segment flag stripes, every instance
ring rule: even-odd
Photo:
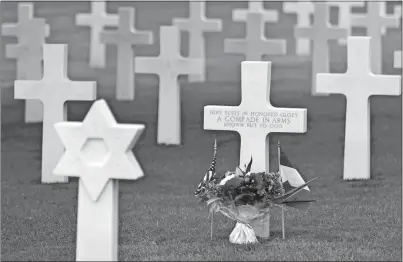
[[[216,173],[216,162],[217,146],[217,142],[215,138],[213,150],[214,152],[212,161],[208,170],[204,176],[202,180],[199,184],[195,192],[195,196],[196,195],[200,194],[205,184],[211,181],[214,177]]]

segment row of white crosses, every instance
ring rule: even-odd
[[[314,21],[312,27],[297,25],[294,31],[295,37],[305,39],[307,38],[312,39],[313,48],[312,61],[312,95],[319,95],[316,91],[316,85],[315,76],[319,73],[329,73],[328,39],[336,39],[340,40],[345,39],[349,36],[352,27],[364,27],[367,31],[367,36],[372,37],[372,53],[371,66],[373,73],[382,74],[382,36],[388,27],[395,28],[399,27],[401,12],[401,8],[395,8],[395,15],[387,15],[385,8],[386,2],[376,1],[367,2],[368,8],[367,13],[363,15],[351,13],[351,8],[355,6],[363,6],[363,2],[330,2],[332,3],[320,2],[316,3],[312,6],[307,2],[285,3],[285,10],[297,12],[301,12],[298,17],[302,15],[308,16],[312,9],[314,14]],[[339,25],[337,28],[330,26],[329,21],[329,5],[335,5],[339,7]],[[299,46],[302,51],[306,51],[309,46]],[[305,17],[305,19],[296,20],[300,22],[305,22],[309,19]],[[399,63],[395,62],[395,65]]]
[[[144,125],[118,125],[104,100],[95,102],[82,123],[65,122],[66,108],[64,104],[68,99],[83,100],[95,100],[96,86],[95,82],[72,82],[66,77],[67,59],[67,45],[44,45],[44,77],[41,81],[25,80],[17,80],[15,84],[15,96],[19,98],[40,99],[44,104],[43,151],[54,154],[52,158],[47,157],[46,170],[55,177],[62,177],[64,182],[67,176],[79,176],[76,261],[102,260],[118,261],[118,179],[137,179],[145,175],[131,151],[144,129]],[[275,108],[270,103],[271,62],[245,61],[242,65],[242,102],[238,107],[206,106],[204,110],[204,125],[205,129],[236,131],[241,135],[241,165],[249,160],[250,155],[255,156],[252,171],[269,170],[267,134],[273,132],[307,132],[307,109]],[[385,76],[372,74],[370,68],[370,37],[348,37],[348,69],[346,74],[317,74],[318,91],[344,94],[347,99],[345,155],[344,179],[369,179],[369,95],[401,95],[401,76]]]
[[[16,79],[21,80],[39,80],[42,76],[42,62],[43,58],[42,49],[46,37],[48,37],[50,33],[50,27],[45,22],[45,18],[33,18],[33,8],[32,4],[20,4],[18,8],[18,15],[19,21],[15,24],[7,23],[3,23],[1,28],[3,36],[15,36],[18,40],[18,44],[10,44],[6,46],[6,57],[16,59],[17,61]],[[42,105],[39,101],[31,100],[27,100],[25,103],[25,122],[29,123],[40,122],[42,121]]]
[[[134,73],[151,74],[157,74],[159,78],[159,91],[157,144],[170,144],[177,145],[181,143],[180,95],[180,87],[178,81],[178,75],[188,74],[190,81],[205,81],[205,49],[204,32],[220,31],[222,26],[220,20],[209,20],[204,16],[205,8],[205,2],[198,2],[190,3],[189,11],[190,19],[173,19],[174,26],[160,26],[160,54],[156,57],[135,57],[131,45],[146,44],[152,44],[153,38],[151,32],[136,32],[133,27],[134,21],[134,8],[119,8],[119,28],[117,32],[110,32],[102,31],[101,25],[115,26],[115,19],[105,14],[105,2],[92,2],[92,15],[77,14],[77,21],[81,25],[92,25],[91,42],[91,53],[90,64],[100,67],[104,66],[105,49],[102,45],[106,43],[118,45],[117,74],[117,100],[133,100],[135,96],[134,80]],[[190,46],[189,57],[185,58],[180,55],[180,37],[178,29],[189,32],[190,38]]]
[[[144,174],[132,151],[146,126],[138,124],[117,124],[115,119],[104,99],[94,102],[89,112],[82,123],[66,122],[67,109],[64,102],[71,100],[87,100],[92,101],[96,99],[96,82],[82,82],[72,81],[67,78],[67,45],[53,44],[45,44],[43,48],[44,67],[43,78],[39,80],[15,80],[15,98],[24,99],[37,99],[44,104],[42,156],[42,183],[62,183],[68,181],[68,176],[79,177],[78,196],[76,261],[118,261],[118,214],[119,188],[118,179],[126,179],[135,180],[145,175]]]
[[[159,56],[155,58],[141,57],[136,58],[135,63],[126,60],[128,65],[135,65],[135,71],[139,73],[155,73],[159,75],[160,79],[160,85],[158,127],[158,142],[176,144],[180,143],[180,102],[179,95],[180,93],[177,78],[180,73],[193,73],[201,72],[203,65],[200,59],[196,59],[182,58],[179,53],[179,31],[174,27],[161,27],[160,36],[161,43],[167,43],[161,46],[161,51]],[[52,182],[50,170],[58,154],[51,154],[46,152],[60,152],[50,146],[56,147],[57,143],[46,141],[54,135],[47,127],[59,119],[59,115],[63,115],[60,110],[49,110],[50,112],[43,112],[48,120],[44,125],[44,132],[49,132],[50,135],[44,136],[42,179],[43,182]],[[140,33],[134,34],[133,30],[124,30],[125,26],[130,29],[130,23],[126,23],[132,18],[135,12],[131,9],[123,9],[118,10],[124,19],[118,20],[123,40],[128,40],[129,43],[137,37],[144,42],[150,41],[151,38],[149,33]],[[239,10],[234,10],[234,16],[237,20],[245,18],[249,24],[250,29],[254,23],[260,25],[271,17],[267,13],[264,19],[262,14],[254,13],[239,13]],[[16,98],[27,99],[42,99],[44,104],[53,102],[46,102],[42,90],[35,93],[32,89],[28,96],[21,95],[17,92],[18,88],[16,85]],[[56,63],[64,64],[64,68],[62,71],[60,79],[66,79],[67,61],[62,61],[57,55],[53,58],[61,60],[57,62],[50,62],[51,64]],[[114,32],[103,32],[100,37],[105,40],[111,40]],[[320,4],[316,10],[325,10],[325,12],[319,12],[318,16],[322,17],[327,15],[326,9],[324,4]],[[255,54],[251,54],[247,60],[260,60]],[[120,46],[123,50],[131,50],[123,42]],[[62,99],[68,100],[70,96],[66,95]],[[198,11],[203,10],[204,6],[199,6]],[[259,7],[255,5],[253,10],[259,10]],[[63,104],[57,98],[55,103]],[[57,78],[60,74],[56,74],[52,78]],[[84,98],[92,101],[95,98]],[[248,48],[251,50],[256,50],[259,48]],[[278,43],[279,49],[281,49],[281,43]],[[183,20],[178,22],[185,24]],[[256,35],[249,34],[256,38]],[[318,29],[322,29],[318,24]],[[46,81],[46,77],[41,81]],[[67,56],[66,50],[64,55]],[[199,25],[202,24],[199,20]]]
[[[368,2],[368,12],[364,15],[351,13],[353,7],[363,6],[364,2],[336,2],[324,3],[300,2],[284,2],[283,7],[285,13],[297,13],[297,26],[294,31],[297,39],[296,52],[300,55],[310,53],[310,38],[313,44],[312,79],[312,94],[317,96],[315,78],[316,73],[329,73],[328,44],[328,39],[338,39],[342,44],[354,26],[366,27],[369,35],[373,38],[374,57],[372,64],[373,72],[381,73],[381,37],[386,31],[386,27],[398,27],[401,14],[401,8],[396,6],[394,15],[386,15],[386,2]],[[135,10],[128,7],[119,8],[118,14],[106,14],[106,2],[91,2],[92,12],[88,14],[77,14],[76,19],[77,26],[91,26],[90,53],[90,66],[97,68],[105,67],[105,44],[116,44],[118,51],[116,85],[116,96],[118,100],[133,100],[135,96],[135,73],[140,73],[135,68],[133,46],[142,45],[149,45],[153,43],[153,37],[151,32],[142,32],[134,30],[135,18]],[[19,23],[15,25],[11,24],[3,24],[3,34],[17,36],[20,44],[7,46],[7,55],[11,58],[17,58],[17,79],[39,79],[41,75],[42,45],[49,34],[49,27],[42,18],[33,18],[32,4],[20,4],[19,9]],[[224,48],[225,52],[244,54],[247,61],[260,61],[263,55],[282,55],[286,53],[285,40],[279,40],[265,39],[264,30],[265,23],[278,21],[278,10],[267,10],[263,8],[263,3],[250,1],[248,10],[239,9],[233,10],[233,20],[246,22],[246,39],[225,39]],[[200,61],[193,63],[194,67],[190,66],[188,72],[179,70],[178,74],[189,74],[189,81],[205,81],[206,73],[204,32],[218,32],[222,30],[222,21],[217,19],[206,19],[205,14],[205,2],[189,2],[189,19],[173,19],[173,25],[183,31],[188,31],[190,36],[189,53],[189,60],[201,60],[202,68],[199,67]],[[25,117],[26,122],[41,122],[42,110],[40,103],[36,101],[26,101]],[[158,128],[165,130],[165,137],[172,137],[168,139],[160,137],[158,143],[175,144],[180,143],[180,135],[176,134],[177,127],[171,131],[161,126],[166,120],[162,119]],[[337,6],[339,10],[339,27],[335,28],[329,26],[329,6]],[[167,100],[169,104],[176,104],[180,96],[171,96],[166,98],[162,95],[161,100]],[[177,119],[172,126],[177,126],[176,121],[180,123],[178,106],[174,106],[171,114]],[[395,51],[395,67],[399,66],[399,51]],[[104,31],[105,26],[118,27],[117,31]],[[164,83],[164,78],[160,79],[161,89],[171,83]],[[310,14],[314,14],[314,22],[311,29],[310,20]],[[166,42],[161,42],[170,46],[170,37]],[[165,111],[161,104],[159,112]],[[142,73],[156,73],[152,70]],[[177,57],[170,57],[174,62]],[[176,67],[171,69],[176,72]],[[177,43],[173,40],[172,45]],[[171,46],[175,49],[180,47]]]
[[[218,130],[235,131],[239,133],[241,141],[240,152],[240,166],[244,167],[253,155],[252,171],[260,172],[264,170],[269,173],[269,143],[266,136],[271,132],[294,133],[305,133],[307,128],[307,109],[279,108],[273,107],[270,103],[271,62],[243,61],[241,68],[241,76],[242,100],[240,106],[205,106],[204,111],[204,128],[208,130]],[[372,39],[368,37],[348,37],[348,71],[344,74],[321,73],[316,75],[318,92],[325,94],[342,94],[346,96],[347,104],[346,112],[344,166],[343,176],[345,180],[358,179],[370,179],[370,142],[369,97],[373,95],[401,96],[401,76],[375,74],[371,72],[371,49],[370,44]]]

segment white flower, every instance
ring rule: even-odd
[[[235,174],[234,174],[227,176],[222,180],[221,181],[219,184],[221,186],[226,184],[226,182],[235,177]]]

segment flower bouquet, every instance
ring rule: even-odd
[[[313,179],[296,187],[290,187],[291,181],[285,181],[280,172],[272,172],[268,173],[264,172],[250,172],[253,160],[252,157],[244,171],[238,167],[233,171],[228,171],[222,176],[217,175],[215,171],[217,146],[216,140],[214,146],[214,153],[213,160],[208,171],[198,186],[195,194],[202,202],[206,202],[211,215],[218,212],[231,219],[237,222],[229,238],[231,243],[238,244],[259,243],[256,236],[263,237],[267,237],[270,229],[266,227],[267,221],[270,217],[270,209],[276,207],[282,207],[286,205],[293,207],[300,208],[305,207],[315,200],[290,200],[294,196],[308,185]]]

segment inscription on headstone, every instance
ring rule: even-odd
[[[241,65],[241,77],[242,99],[240,106],[204,106],[204,129],[211,130],[220,130],[235,131],[239,133],[241,139],[240,158],[240,166],[243,167],[250,159],[252,154],[253,159],[252,172],[256,172],[269,171],[269,144],[266,140],[268,134],[272,132],[295,133],[302,133],[306,132],[307,118],[307,109],[281,108],[273,107],[270,103],[271,62],[260,62],[244,61]]]

